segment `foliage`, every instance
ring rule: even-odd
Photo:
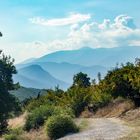
[[[0,37],[2,37],[3,36],[1,32],[0,33]]]
[[[104,79],[104,81],[103,79],[104,84],[109,88],[105,89],[109,91],[107,92],[115,98],[119,96],[126,98],[128,98],[134,101],[136,105],[139,105],[140,95],[140,67],[139,63],[140,61],[137,60],[135,64],[129,63],[125,64],[127,65],[123,65],[119,68],[115,68],[114,70],[108,72],[108,73]]]
[[[134,64],[130,63],[125,64],[108,71],[107,75],[102,79],[101,80],[101,75],[102,74],[98,73],[98,84],[94,81],[92,85],[91,86],[90,79],[86,74],[82,73],[81,72],[75,75],[74,78],[73,85],[66,91],[65,92],[57,87],[56,88],[55,90],[50,89],[46,91],[47,93],[48,94],[42,96],[42,95],[35,99],[32,99],[29,103],[26,108],[32,111],[27,118],[26,127],[28,128],[25,130],[29,130],[32,128],[38,128],[41,124],[42,126],[47,119],[49,123],[51,124],[47,128],[48,134],[49,134],[51,138],[55,138],[60,136],[59,135],[58,133],[59,129],[57,128],[60,127],[60,130],[62,129],[62,132],[65,132],[66,127],[62,128],[58,125],[62,124],[61,120],[60,123],[55,120],[59,120],[60,116],[69,117],[74,118],[75,116],[78,117],[84,109],[88,107],[92,107],[92,111],[96,111],[100,108],[105,106],[111,102],[113,100],[119,97],[121,97],[125,99],[131,99],[137,106],[140,105],[140,61],[138,58]],[[48,120],[48,119],[49,117],[53,118]],[[53,121],[56,121],[56,123],[53,123]],[[56,128],[58,129],[53,131],[53,129],[57,129]],[[60,135],[64,135],[62,134],[60,133]]]
[[[30,112],[30,110],[32,110],[36,109],[36,108],[41,106],[44,105],[50,105],[50,104],[46,96],[47,95],[44,95],[40,96],[39,100],[38,98],[34,98],[30,100],[29,99],[29,103],[28,100],[25,108],[28,109],[26,110]]]
[[[56,106],[54,109],[53,116],[60,115],[60,114],[62,115],[71,116],[69,117],[73,118],[75,117],[74,113],[72,109],[68,107]]]
[[[16,74],[16,70],[14,64],[13,65],[14,61],[10,56],[4,56],[6,55],[2,54],[2,51],[0,51],[0,134],[1,134],[6,130],[7,126],[7,120],[8,118],[10,113],[12,112],[14,113],[20,111],[20,108],[18,100],[14,97],[15,96],[10,95],[8,91],[13,89],[17,86],[13,84],[12,75],[15,74]]]
[[[60,89],[57,87],[56,86],[55,90],[49,89],[45,91],[47,92],[43,94],[45,95],[43,95],[38,98],[33,99],[27,104],[26,108],[28,111],[36,109],[36,107],[38,107],[42,105],[57,105],[57,103],[58,103],[60,98],[63,96],[64,92],[64,91]]]
[[[106,89],[106,86],[101,83],[100,84],[91,86],[89,90],[90,94],[90,101],[89,105],[92,106],[92,110],[95,111],[99,108],[104,106],[108,104],[112,99],[112,97],[109,93],[108,95],[108,92],[103,89]]]
[[[69,133],[74,133],[78,131],[78,128],[77,127],[70,117],[65,115],[56,115],[58,116],[53,116],[49,118],[46,124],[46,130],[48,135],[51,139],[55,139],[54,140],[64,136]]]
[[[43,125],[45,120],[49,118],[48,117],[52,115],[54,110],[54,107],[50,106],[42,106],[38,108],[37,108],[34,110],[29,114],[28,115],[26,119],[26,123],[25,124],[24,129],[28,131],[33,128],[36,129],[37,129],[41,126]]]
[[[10,91],[11,94],[15,96],[22,102],[23,101],[24,103],[24,101],[29,99],[32,98],[36,98],[39,93],[41,92],[42,94],[42,90],[38,89],[30,88],[21,87],[15,90]]]
[[[22,140],[22,138],[20,136],[23,132],[22,128],[17,128],[9,130],[9,132],[8,133],[4,135],[5,140]]]
[[[89,91],[89,88],[80,88],[79,86],[75,86],[75,87],[70,88],[65,94],[62,99],[60,104],[62,104],[64,106],[70,107],[73,111],[76,116],[79,116],[80,114],[88,104],[90,99],[90,95],[88,91]]]
[[[25,124],[24,129],[28,131],[31,129],[37,129],[44,124],[45,120],[47,120],[50,116],[61,115],[59,114],[68,116],[73,117],[74,117],[74,115],[71,109],[67,108],[63,108],[58,106],[50,106],[44,105],[42,106],[41,106],[32,111],[30,112],[32,113],[29,113],[26,119],[26,123]]]
[[[10,135],[5,135],[5,140],[19,140],[18,136],[14,134],[8,134]]]
[[[91,86],[90,85],[90,79],[87,74],[85,74],[81,72],[79,73],[75,75],[74,74],[73,81],[73,86],[85,87],[84,88]]]

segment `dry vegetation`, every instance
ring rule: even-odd
[[[45,132],[45,128],[43,127],[39,128],[41,129],[36,130],[32,130],[29,132],[21,131],[20,138],[22,140],[48,140],[47,136]],[[13,129],[18,129],[16,130],[23,128],[23,126],[24,126],[27,114],[28,113],[25,113],[23,114],[18,117],[11,119],[8,121],[9,127],[9,128],[15,130]],[[1,137],[0,140],[3,140]]]
[[[22,134],[22,136],[24,139],[25,140],[48,140],[47,136],[46,135],[45,130],[44,129],[46,128],[41,127],[43,128],[38,129],[40,130],[35,130],[31,131],[28,133],[26,132]]]
[[[24,126],[25,122],[25,120],[27,113],[26,112],[18,117],[11,119],[9,119],[8,123],[10,128],[16,128]]]
[[[133,102],[129,101],[131,100],[126,100],[119,98],[111,102],[106,106],[98,110],[94,115],[94,117],[98,117],[96,118],[101,117],[118,117],[122,116],[125,112],[129,111],[129,110],[134,108],[134,106]]]
[[[122,116],[121,115],[121,119],[125,120],[126,121],[128,126],[132,127],[133,129],[132,133],[126,137],[120,140],[140,140],[140,108],[136,108],[138,109],[134,109],[130,110],[127,112]]]

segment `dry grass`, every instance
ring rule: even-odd
[[[11,119],[9,119],[8,124],[10,128],[14,128],[23,127],[25,123],[25,118],[27,114],[26,111],[25,113],[15,118]]]
[[[20,135],[20,139],[25,140],[47,140],[50,138],[47,138],[46,131],[44,127],[39,128],[41,129],[36,130],[32,130],[29,132],[23,131]],[[25,124],[25,120],[27,115],[27,113],[25,113],[23,114],[18,117],[11,119],[8,121],[9,127],[10,129],[14,129],[23,128],[24,124]],[[0,138],[0,140],[2,140],[2,138]]]
[[[28,132],[23,133],[22,136],[25,140],[49,140],[49,139],[46,134],[45,132],[45,128],[41,127],[43,128],[41,128],[37,130],[33,130],[27,133]]]
[[[95,113],[94,117],[119,117],[126,112],[135,107],[134,106],[134,105],[131,101],[122,99],[117,99],[108,104],[107,106],[100,109]]]
[[[125,120],[126,121],[128,126],[132,127],[133,129],[132,133],[131,133],[126,137],[125,137],[120,140],[140,140],[140,108],[136,108],[138,109],[134,109],[127,112],[123,115],[122,114],[121,119]]]
[[[120,117],[125,120],[130,122],[133,121],[139,120],[140,116],[140,108],[135,108],[137,109],[132,109],[127,112]]]
[[[87,108],[81,113],[80,118],[92,118],[94,114],[92,113],[94,112],[90,112]]]
[[[127,136],[119,140],[140,140],[140,119],[138,120],[134,120],[130,122],[128,120],[127,124],[128,126],[133,128],[131,133]]]

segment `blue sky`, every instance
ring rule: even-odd
[[[139,6],[140,4],[140,0],[75,0],[60,0],[62,1],[54,0],[0,0],[0,30],[3,34],[3,36],[0,40],[0,49],[4,50],[5,53],[9,54],[16,59],[16,62],[19,62],[31,57],[38,57],[48,53],[60,50],[76,49],[84,46],[88,46],[96,48],[99,47],[116,47],[121,46],[134,45],[139,46],[140,42],[140,10]]]

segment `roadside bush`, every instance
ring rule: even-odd
[[[73,133],[78,132],[78,128],[72,120],[73,119],[69,116],[61,115],[56,115],[58,116],[53,116],[49,118],[46,124],[46,130],[48,135],[51,139],[55,140],[66,135],[70,133]]]
[[[8,134],[10,135],[5,135],[4,139],[5,137],[5,140],[19,140],[18,136],[15,134]]]
[[[37,129],[44,124],[45,120],[46,120],[51,116],[60,115],[64,115],[69,116],[73,118],[74,118],[74,113],[73,115],[72,109],[68,108],[61,107],[57,106],[56,107],[54,106],[48,106],[44,105],[46,106],[42,106],[38,108],[37,108],[34,110],[29,114],[28,115],[26,119],[26,123],[25,124],[24,129],[28,131],[31,129]]]
[[[34,98],[36,99],[31,99],[25,107],[26,110],[30,112],[32,110],[34,110],[38,107],[47,105],[46,106],[48,105],[49,107],[50,104],[48,100],[46,95],[43,95],[39,97],[39,99]]]
[[[75,117],[74,113],[72,109],[68,107],[67,108],[65,107],[57,106],[59,107],[55,107],[54,110],[53,114],[54,116],[58,115],[62,115],[71,116],[69,117],[73,118]]]
[[[9,134],[4,135],[4,139],[7,140],[23,140],[20,136],[23,132],[22,128],[16,128],[14,129],[10,129],[8,133]]]
[[[38,108],[37,108],[34,110],[29,114],[28,115],[26,119],[26,123],[25,124],[24,129],[28,131],[33,128],[33,129],[37,129],[44,124],[45,120],[49,118],[47,117],[49,117],[53,114],[54,108],[55,107],[49,106],[42,106]]]
[[[4,136],[4,140],[27,140],[27,138],[25,138],[22,136],[15,134],[8,134]]]

